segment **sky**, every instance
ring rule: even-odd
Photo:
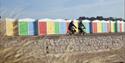
[[[52,18],[56,19],[60,18],[65,19],[76,19],[81,16],[92,17],[100,16],[109,17],[117,17],[124,18],[125,20],[125,0],[0,0],[0,14],[2,17],[17,18],[33,18],[37,19],[44,18]]]

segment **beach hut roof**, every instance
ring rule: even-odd
[[[90,22],[90,20],[86,19],[81,22]]]
[[[43,19],[41,19],[37,20],[42,22],[43,21],[55,21],[53,19],[45,18]]]
[[[56,19],[53,21],[58,22],[65,22],[67,20],[61,19]]]
[[[16,21],[16,19],[11,18],[7,18],[4,20],[9,21]]]
[[[29,18],[23,18],[25,19],[20,19],[17,21],[21,21],[32,22],[33,21],[34,23],[35,19]]]

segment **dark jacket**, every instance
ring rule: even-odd
[[[78,29],[85,29],[85,27],[82,22],[79,22],[78,25]]]
[[[77,28],[73,23],[74,22],[70,22],[70,23],[68,27],[69,30],[72,30],[74,27]]]

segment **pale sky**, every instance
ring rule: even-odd
[[[4,17],[15,18],[32,18],[36,19],[45,18],[54,18],[58,19],[56,18],[71,19],[75,19],[81,16],[94,17],[98,16],[111,17],[118,17],[125,18],[125,8],[124,4],[125,6],[124,0],[0,0],[0,15]]]

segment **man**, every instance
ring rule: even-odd
[[[84,36],[84,32],[85,33],[83,29],[85,29],[85,27],[82,22],[82,20],[79,20],[78,27],[79,33],[82,34],[82,32]]]
[[[73,35],[76,31],[75,28],[78,28],[74,25],[74,21],[71,21],[68,27],[68,29]]]

